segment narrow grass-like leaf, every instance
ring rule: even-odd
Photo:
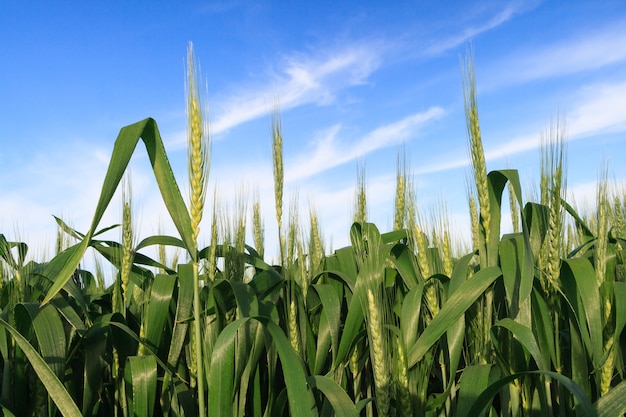
[[[336,356],[339,344],[339,335],[341,324],[341,302],[334,288],[329,284],[317,284],[312,286],[312,287],[317,293],[321,301],[331,339],[331,349],[333,354],[333,358]]]
[[[175,276],[159,274],[155,278],[150,290],[150,300],[147,304],[145,315],[142,322],[145,327],[145,342],[154,352],[158,352],[163,333],[163,329],[167,319],[175,285],[178,282]]]
[[[505,318],[495,323],[495,326],[503,327],[511,332],[516,340],[518,340],[531,355],[540,369],[546,370],[550,370],[550,362],[547,357],[544,357],[541,352],[533,334],[531,329],[509,318]],[[496,335],[492,333],[493,337]]]
[[[489,376],[493,365],[477,365],[467,367],[463,372],[459,384],[459,390],[457,406],[457,417],[478,417],[484,414],[470,414],[469,411],[472,405],[476,402],[479,397],[487,388],[489,384]]]
[[[51,305],[47,305],[41,308],[35,303],[21,303],[16,306],[15,314],[17,322],[19,316],[27,314],[35,332],[37,343],[42,356],[59,379],[63,377],[64,372],[66,343],[65,332],[63,325],[56,308]]]
[[[363,281],[359,281],[355,287],[355,292],[352,296],[344,323],[343,331],[341,337],[337,355],[335,362],[335,367],[344,361],[345,361],[356,337],[360,331],[365,319],[363,309],[361,305],[362,294],[364,286],[360,283]]]
[[[505,235],[501,241],[499,250],[500,256],[500,264],[502,269],[504,285],[506,294],[510,317],[517,317],[521,305],[528,297],[532,289],[533,275],[533,263],[530,251],[526,251],[525,241],[522,234]]]
[[[315,416],[316,412],[310,391],[307,388],[305,371],[299,358],[293,349],[282,329],[272,321],[263,318],[259,320],[263,322],[267,330],[270,334],[277,350],[282,365],[288,397],[290,414],[294,416]]]
[[[469,280],[462,283],[454,294],[448,299],[439,312],[425,329],[416,342],[410,349],[408,357],[408,364],[409,368],[413,367],[439,338],[446,332],[449,327],[453,325],[496,279],[501,276],[501,270],[497,267],[489,267],[478,272]]]
[[[565,295],[567,295],[572,306],[576,305],[579,297],[582,303],[583,311],[575,311],[580,329],[583,334],[589,334],[591,344],[588,348],[595,368],[599,369],[603,357],[602,326],[600,306],[600,296],[598,290],[595,271],[589,261],[585,258],[565,259],[561,270],[561,279],[563,283]],[[575,284],[575,288],[571,286]]]
[[[545,300],[537,290],[533,290],[531,297],[532,312],[531,319],[537,342],[541,352],[549,354],[552,361],[556,363],[556,351],[554,333],[554,329],[549,309]]]
[[[598,417],[615,417],[624,415],[626,412],[626,401],[623,400],[626,396],[626,381],[623,381],[616,386],[611,388],[607,394],[598,399],[594,405]]]
[[[64,417],[82,417],[81,413],[68,392],[50,367],[31,344],[13,327],[8,323],[0,318],[0,325],[4,327],[12,336],[16,343],[25,354],[38,377],[57,407]]]
[[[615,304],[616,314],[615,337],[619,338],[626,324],[626,282],[614,282],[614,290]]]
[[[401,309],[401,328],[403,340],[407,346],[412,346],[417,341],[418,337],[420,315],[424,290],[424,283],[422,282],[409,291],[404,298]]]
[[[298,416],[315,416],[310,394],[307,388],[305,371],[299,358],[291,346],[289,341],[281,328],[273,322],[263,317],[237,319],[224,328],[220,334],[214,346],[209,375],[209,393],[208,410],[210,416],[232,416],[233,410],[235,364],[235,342],[237,333],[242,326],[251,319],[255,319],[261,322],[271,336],[281,361],[291,415]]]
[[[157,366],[155,357],[151,356],[135,356],[127,358],[124,377],[126,384],[126,392],[129,397],[128,403],[133,416],[136,417],[150,417],[154,415],[154,408],[156,397],[157,375]]]
[[[43,304],[48,302],[64,287],[81,260],[121,180],[139,140],[143,138],[152,167],[159,188],[167,209],[187,249],[195,248],[191,227],[191,223],[187,209],[172,171],[156,122],[151,117],[122,128],[116,140],[97,206],[94,215],[90,229],[81,243],[73,247],[62,262],[58,260],[46,271],[48,277],[54,279],[54,283],[43,300]],[[197,254],[192,251],[190,255],[193,260],[197,259]]]
[[[570,379],[563,375],[556,372],[541,370],[529,371],[508,375],[493,383],[483,391],[466,414],[469,416],[479,416],[491,402],[496,394],[503,388],[515,380],[523,377],[527,375],[544,375],[556,380],[573,394],[578,403],[577,406],[585,417],[597,417],[596,411],[589,399],[581,388]]]
[[[169,367],[175,367],[179,360],[185,341],[189,324],[187,323],[191,318],[191,310],[193,299],[193,281],[192,266],[189,264],[180,264],[178,267],[178,289],[176,303],[176,310],[167,361]]]
[[[358,417],[359,413],[355,405],[342,387],[338,385],[335,381],[325,376],[317,375],[307,377],[308,383],[313,387],[321,391],[329,401],[333,407],[336,416],[349,417]]]

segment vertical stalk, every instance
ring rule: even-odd
[[[279,112],[277,108],[271,122],[272,149],[275,203],[276,218],[278,229],[278,235],[280,250],[281,263],[285,266],[285,244],[284,237],[282,233],[282,213],[284,173],[283,169],[282,136]]]
[[[193,314],[194,318],[191,349],[192,349],[192,375],[194,367],[197,385],[199,416],[204,417],[206,413],[205,408],[203,360],[202,343],[202,328],[203,318],[201,314],[200,297],[200,287],[198,255],[198,246],[197,242],[204,206],[209,169],[209,141],[208,128],[205,117],[205,108],[201,102],[197,79],[197,71],[191,42],[188,49],[187,66],[187,108],[188,124],[187,128],[188,144],[188,169],[190,189],[190,214],[194,247],[188,249],[192,258],[194,284],[193,305]]]
[[[365,170],[364,165],[359,165],[357,168],[357,181],[355,205],[353,217],[353,222],[365,223],[367,220],[367,206],[366,189],[366,185]]]
[[[477,106],[475,81],[474,56],[470,54],[467,58],[465,62],[463,84],[466,122],[469,141],[469,151],[471,159],[476,190],[479,206],[479,221],[481,236],[484,243],[484,248],[481,247],[481,264],[483,260],[490,262],[495,265],[496,259],[489,259],[495,256],[487,252],[490,245],[490,231],[491,216],[486,163],[484,153],[481,135]],[[491,265],[488,263],[484,263],[484,268]]]

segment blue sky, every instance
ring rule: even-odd
[[[370,218],[383,230],[391,228],[397,155],[403,151],[415,176],[419,210],[427,214],[445,202],[454,232],[467,236],[466,184],[469,173],[460,61],[472,46],[475,55],[479,113],[488,169],[517,168],[528,199],[539,181],[540,135],[555,121],[566,125],[569,199],[581,205],[586,198],[593,199],[593,189],[601,169],[608,165],[610,178],[621,185],[626,178],[622,155],[626,152],[626,6],[623,1],[481,1],[475,2],[397,1],[385,6],[380,2],[187,1],[183,2],[27,2],[7,0],[0,3],[0,168],[0,234],[28,242],[40,256],[52,250],[56,228],[52,215],[60,216],[83,232],[89,227],[118,129],[149,116],[157,120],[180,186],[186,191],[185,56],[190,40],[208,87],[212,140],[210,197],[215,186],[226,211],[241,199],[251,207],[255,192],[261,197],[269,253],[276,249],[269,119],[275,99],[280,101],[284,139],[286,185],[285,208],[297,195],[302,220],[308,219],[309,205],[318,213],[327,245],[335,249],[348,243],[358,164],[365,164]],[[139,237],[157,234],[159,221],[172,233],[143,149],[139,148],[131,164]],[[116,203],[103,219],[102,226],[120,222],[119,208]],[[203,222],[203,243],[208,244],[208,222]]]

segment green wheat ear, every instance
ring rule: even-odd
[[[364,223],[366,222],[368,217],[367,212],[366,180],[366,176],[365,167],[362,163],[357,168],[357,180],[355,203],[353,218],[353,222]]]
[[[188,168],[190,200],[190,212],[193,247],[188,249],[192,257],[193,263],[194,290],[193,299],[193,330],[190,335],[190,349],[191,353],[190,374],[196,377],[198,397],[198,409],[200,417],[205,415],[203,358],[201,321],[204,320],[201,311],[199,289],[198,237],[204,208],[209,171],[209,151],[210,147],[209,130],[206,114],[206,107],[202,99],[198,85],[198,75],[199,71],[195,61],[191,42],[188,49],[187,64],[187,111],[188,123],[187,128],[188,150]]]
[[[278,105],[276,105],[271,122],[272,155],[273,167],[274,189],[276,218],[278,229],[281,262],[285,261],[285,246],[284,237],[282,233],[283,196],[284,174],[282,140],[282,130]]]
[[[463,72],[463,89],[466,121],[469,140],[469,149],[479,206],[480,219],[486,244],[488,243],[490,234],[489,231],[491,212],[488,188],[487,171],[482,141],[478,113],[476,94],[474,60],[473,55],[470,51],[464,65]]]
[[[197,240],[199,233],[199,225],[202,219],[209,173],[210,162],[210,144],[209,127],[206,115],[206,106],[199,91],[198,80],[199,71],[195,62],[192,43],[190,43],[188,51],[187,86],[187,110],[188,124],[187,128],[188,150],[188,172],[190,188],[190,211],[193,235],[193,239],[197,246]]]

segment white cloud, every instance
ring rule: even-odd
[[[626,82],[615,84],[598,84],[585,87],[582,94],[584,98],[572,111],[567,123],[568,133],[574,138],[582,137],[606,131],[622,131],[626,129],[626,90]]]
[[[376,150],[405,142],[417,133],[418,129],[426,123],[442,116],[445,111],[439,107],[433,107],[424,112],[415,113],[393,123],[378,128],[374,130],[355,142],[350,144],[341,143],[337,138],[341,125],[336,125],[326,130],[316,142],[313,150],[308,150],[304,153],[296,157],[294,162],[288,165],[286,169],[286,176],[289,181],[303,179],[337,166],[364,156]]]
[[[227,99],[216,99],[215,114],[211,127],[213,133],[218,134],[242,123],[268,114],[272,107],[274,100],[279,100],[280,107],[284,110],[305,104],[327,105],[333,101],[337,93],[343,89],[365,83],[369,75],[378,68],[384,48],[382,44],[355,44],[318,56],[295,54],[285,57],[274,69],[266,85],[248,86]]]
[[[530,50],[516,50],[513,55],[506,58],[489,71],[485,79],[491,88],[505,84],[520,83],[540,79],[576,73],[600,68],[626,60],[626,22],[621,21],[594,32],[577,36],[559,43],[554,43]]]
[[[530,8],[534,7],[535,2],[512,2],[507,5],[500,11],[490,18],[487,22],[465,28],[462,32],[438,42],[433,46],[427,50],[427,54],[438,54],[466,43],[476,36],[495,28],[505,23],[510,20],[516,15]]]
[[[612,132],[626,132],[626,113],[622,110],[626,108],[626,82],[611,84],[595,84],[586,86],[580,89],[572,103],[572,107],[566,119],[564,140],[569,141],[578,140],[603,133]],[[538,148],[540,144],[541,123],[536,123],[536,133],[523,133],[511,140],[502,142],[497,147],[485,146],[485,160],[489,161],[509,157]],[[446,171],[452,169],[468,166],[470,161],[468,155],[463,155],[421,166],[416,170],[416,174],[425,174]]]

